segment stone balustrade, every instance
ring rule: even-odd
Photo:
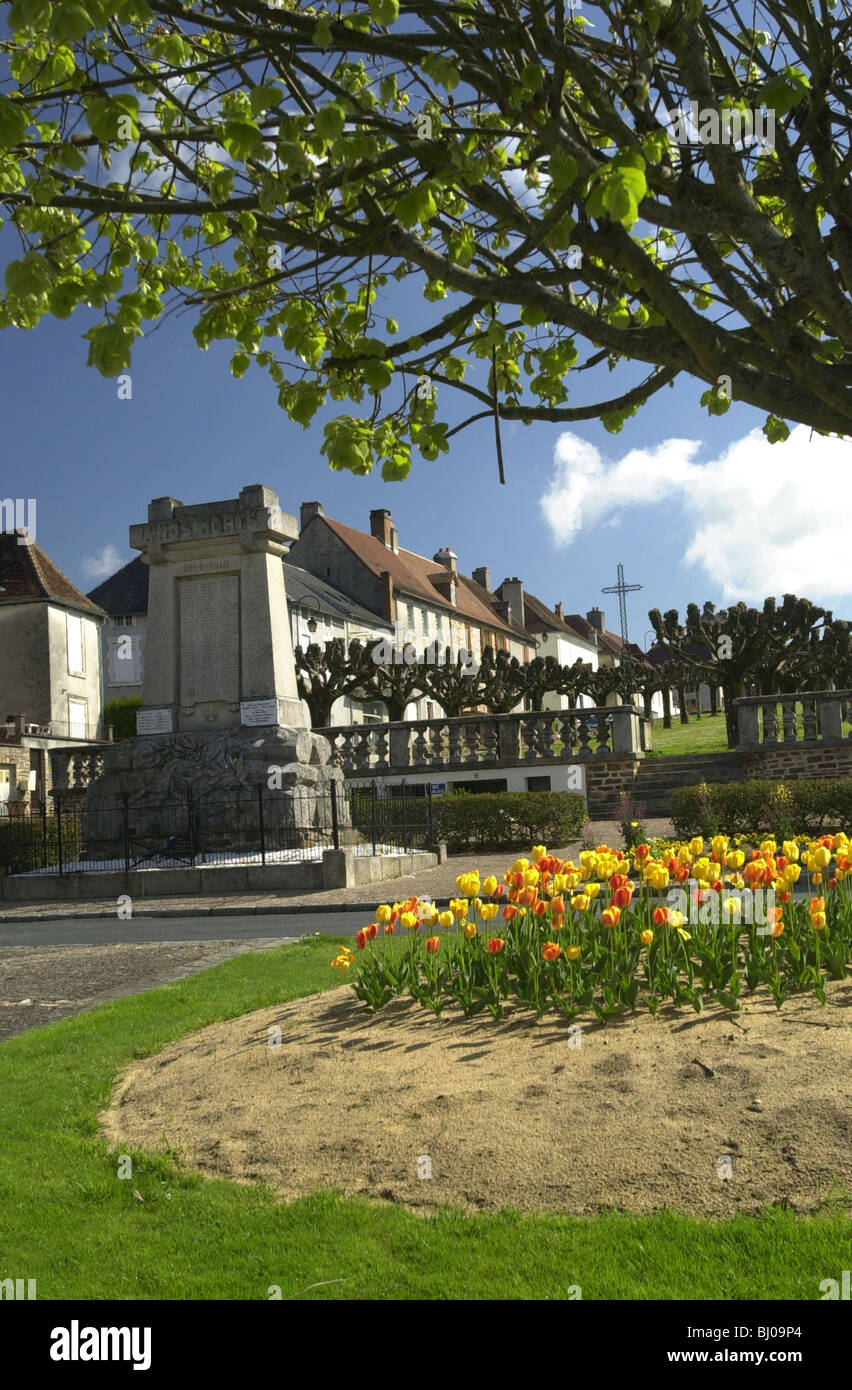
[[[81,791],[103,774],[104,761],[102,749],[77,747],[66,749],[50,749],[54,795],[58,793]]]
[[[852,744],[852,736],[843,733],[844,723],[849,723],[852,716],[852,690],[800,692],[741,698],[734,701],[738,723],[738,752],[798,746]]]
[[[493,768],[635,756],[641,756],[640,716],[626,705],[559,711],[538,711],[497,715],[477,712],[459,717],[330,727],[318,731],[332,744],[332,761],[347,777],[421,771],[447,772],[467,768]]]

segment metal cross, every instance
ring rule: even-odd
[[[621,662],[623,681],[623,691],[625,703],[631,707],[633,703],[633,690],[632,661],[628,643],[628,629],[626,605],[626,593],[640,590],[643,586],[639,584],[626,584],[624,580],[624,567],[620,562],[617,567],[618,581],[616,585],[602,588],[602,594],[617,593],[619,598],[620,623],[622,644],[622,658]]]

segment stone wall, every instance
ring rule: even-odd
[[[588,813],[591,819],[609,816],[609,809],[623,787],[632,787],[642,763],[641,759],[634,757],[598,760],[591,759],[583,763],[586,775]]]
[[[797,744],[789,747],[768,748],[742,755],[742,760],[749,775],[771,779],[785,779],[839,777],[852,776],[852,745],[811,745]]]

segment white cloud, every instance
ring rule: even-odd
[[[652,448],[632,450],[610,461],[593,445],[566,430],[556,442],[554,475],[539,504],[558,547],[570,546],[578,533],[566,524],[580,508],[584,529],[611,524],[616,514],[655,507],[683,518],[683,550],[671,559],[700,568],[722,590],[725,601],[757,601],[769,594],[798,593],[817,600],[850,592],[850,560],[852,556],[852,514],[843,502],[852,452],[848,441],[814,435],[807,426],[797,425],[786,442],[771,445],[757,428],[705,463],[695,462],[701,441],[671,438]],[[627,520],[648,524],[641,514]]]
[[[122,566],[123,562],[117,548],[111,543],[106,545],[98,555],[85,557],[82,562],[82,569],[87,578],[100,579],[108,577],[117,571]]]

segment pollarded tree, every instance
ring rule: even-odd
[[[356,669],[341,638],[326,641],[322,647],[316,643],[312,643],[305,649],[298,646],[294,649],[298,694],[308,704],[313,728],[322,728],[330,725],[333,705],[338,698],[353,693],[357,685]]]
[[[386,639],[376,639],[365,643],[354,641],[350,644],[350,659],[352,666],[353,693],[358,699],[379,701],[385,704],[389,721],[404,720],[406,707],[427,689],[424,667],[414,662],[382,660]]]
[[[12,0],[3,50],[10,74],[0,95],[0,200],[22,246],[6,268],[0,324],[33,327],[45,313],[65,318],[86,304],[104,312],[88,331],[89,361],[109,378],[124,372],[135,340],[170,310],[190,306],[200,348],[220,339],[234,343],[231,371],[240,378],[253,363],[270,374],[288,416],[306,426],[327,400],[364,403],[361,416],[344,414],[327,423],[324,451],[332,468],[367,473],[377,461],[388,479],[407,475],[412,445],[428,460],[449,448],[452,392],[467,398],[470,420],[485,418],[500,420],[567,422],[600,418],[611,431],[680,374],[698,381],[710,415],[742,400],[763,411],[770,440],[787,437],[786,419],[848,435],[852,421],[852,223],[849,16],[846,8],[797,0],[758,0],[744,17],[733,0],[588,0],[581,12],[566,0],[254,0],[77,0],[72,4]],[[640,365],[617,394],[568,405],[571,368],[606,372],[620,361]],[[414,274],[424,289],[422,308],[398,323],[391,281]]]
[[[470,710],[477,708],[482,702],[478,669],[474,669],[458,654],[454,662],[424,664],[422,673],[425,694],[432,697],[439,703],[447,717],[458,717]]]
[[[526,683],[525,669],[517,658],[502,650],[495,653],[491,646],[486,646],[482,653],[479,677],[479,689],[481,702],[490,713],[510,713],[523,697]]]

